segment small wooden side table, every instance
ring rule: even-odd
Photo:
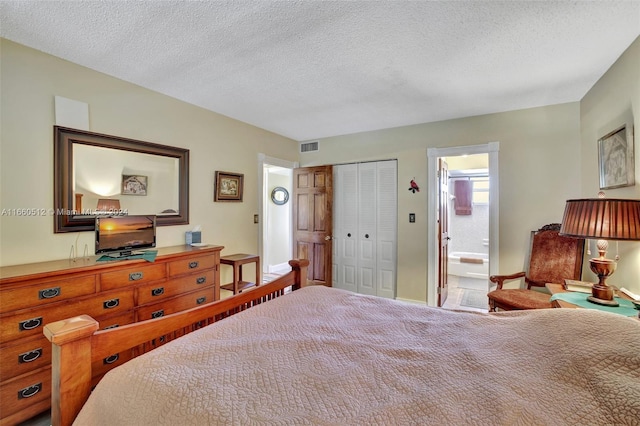
[[[547,283],[545,286],[549,291],[552,295],[557,293],[568,292],[570,290],[566,290],[562,284],[551,283]],[[581,308],[581,307],[566,301],[559,300],[555,300],[551,302],[554,308]],[[618,292],[617,297],[628,300],[633,300],[622,292]],[[636,319],[640,320],[640,312],[636,318]]]
[[[234,295],[247,288],[259,285],[260,275],[260,258],[258,255],[240,253],[220,257],[220,264],[229,265],[233,267],[233,282],[221,286],[221,289],[232,291]],[[255,282],[243,281],[242,270],[242,266],[249,263],[255,263],[256,277]]]

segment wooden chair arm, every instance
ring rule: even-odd
[[[506,275],[493,275],[489,277],[490,281],[497,284],[497,289],[502,289],[504,281],[508,281],[518,279],[525,277],[525,272],[519,272],[514,274]]]

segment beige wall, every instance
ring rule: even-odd
[[[581,122],[581,149],[582,157],[580,173],[583,184],[580,196],[587,198],[595,197],[599,190],[598,139],[625,123],[632,124],[635,130],[635,186],[613,189],[604,191],[608,198],[625,198],[640,199],[640,145],[638,141],[640,134],[640,38],[638,38],[584,97],[581,102],[580,114]],[[640,293],[640,242],[619,242],[620,259],[616,273],[607,281],[613,284],[628,288],[636,293]],[[616,252],[616,243],[610,243],[608,257],[612,259]],[[584,276],[595,279],[595,275],[587,269]],[[593,244],[592,251],[596,254]]]
[[[484,144],[496,141],[500,143],[499,160],[500,195],[499,218],[500,273],[508,273],[522,270],[530,231],[548,223],[561,221],[566,199],[580,195],[581,189],[579,155],[580,144],[579,103],[571,103],[418,125],[323,139],[319,151],[301,155],[300,160],[302,166],[331,163],[394,158],[398,159],[399,202],[397,294],[399,298],[426,301],[427,211],[427,148],[434,147],[438,148]],[[413,177],[423,190],[414,194],[408,191],[409,182]],[[410,212],[416,212],[416,223],[412,224],[405,220]]]
[[[258,253],[258,225],[253,223],[253,215],[258,213],[258,153],[291,161],[297,160],[298,144],[289,139],[88,69],[3,39],[1,43],[1,122],[1,194],[0,205],[1,209],[48,208],[53,207],[53,154],[54,96],[61,96],[89,104],[90,130],[97,132],[190,149],[190,225],[158,227],[158,246],[184,244],[184,232],[199,223],[203,229],[203,241],[226,246],[224,253],[243,252]],[[0,263],[6,265],[67,258],[77,237],[80,252],[86,243],[93,255],[94,234],[89,232],[53,234],[53,220],[52,216],[18,217],[5,214],[0,219]],[[243,203],[213,203],[214,174],[216,170],[245,173],[244,199]]]

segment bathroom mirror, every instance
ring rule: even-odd
[[[288,190],[282,187],[277,187],[275,188],[274,188],[271,194],[271,198],[273,202],[274,203],[278,205],[283,205],[287,203],[289,198],[289,195]]]
[[[189,150],[147,142],[62,127],[54,125],[54,232],[58,233],[94,230],[95,215],[100,201],[118,201],[119,211],[112,213],[141,214],[156,214],[158,226],[188,224],[189,188]],[[132,182],[138,184],[134,188]]]

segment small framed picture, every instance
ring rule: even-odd
[[[227,201],[236,202],[241,202],[243,194],[243,182],[244,174],[239,174],[219,171],[215,171],[215,180],[214,201],[219,202]]]
[[[635,185],[635,176],[633,131],[631,125],[623,125],[602,137],[598,142],[599,162],[599,171],[600,189],[609,189]]]
[[[132,195],[147,196],[147,176],[135,175],[122,175],[122,188],[121,195]]]

